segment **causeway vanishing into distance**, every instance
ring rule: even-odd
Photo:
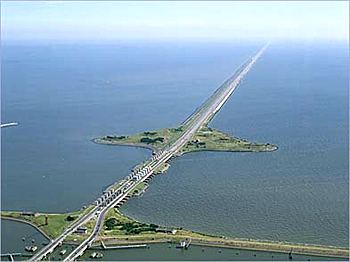
[[[6,1],[1,1],[1,160],[0,261],[349,261],[349,1],[45,1]]]
[[[169,167],[169,161],[173,158],[188,152],[205,150],[243,152],[269,152],[279,149],[276,145],[253,143],[230,136],[206,126],[213,117],[230,97],[245,76],[268,48],[269,44],[266,44],[227,80],[199,107],[179,127],[162,130],[147,131],[142,134],[131,136],[109,136],[93,139],[93,142],[108,145],[122,145],[148,147],[153,150],[153,156],[135,167],[122,181],[117,181],[106,189],[100,197],[89,206],[80,211],[73,214],[59,214],[60,219],[72,218],[62,228],[62,222],[52,223],[47,222],[55,219],[56,214],[33,214],[29,212],[2,212],[2,218],[24,221],[38,228],[50,241],[39,251],[32,256],[29,261],[44,260],[67,240],[73,240],[81,242],[73,250],[68,251],[63,261],[74,261],[84,254],[84,250],[100,244],[104,249],[108,248],[99,234],[107,222],[112,223],[130,224],[130,220],[118,212],[118,208],[132,195],[142,192],[150,179],[160,172],[166,171]],[[182,239],[184,248],[192,244],[202,245],[227,246],[243,249],[259,250],[290,253],[300,254],[345,258],[349,257],[349,250],[335,247],[251,240],[222,238],[174,229],[159,229],[157,225],[143,225],[147,229],[137,228],[141,231],[154,230],[163,237],[163,233],[170,234],[171,239]],[[136,243],[146,243],[155,239],[154,234],[149,237],[145,235],[143,239]],[[84,236],[78,233],[81,229],[85,232]],[[128,243],[128,237],[124,243]]]

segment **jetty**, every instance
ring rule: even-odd
[[[20,253],[6,253],[4,254],[0,254],[0,257],[6,257],[10,260],[8,261],[15,261],[14,257],[16,256],[29,257],[32,255]],[[3,260],[1,259],[0,259],[1,261]]]

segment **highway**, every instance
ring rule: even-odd
[[[187,122],[186,129],[180,138],[148,160],[146,165],[141,169],[134,171],[126,177],[116,190],[111,189],[104,193],[99,199],[94,202],[95,207],[89,212],[80,218],[64,231],[61,235],[46,246],[31,258],[30,261],[36,261],[41,260],[54,251],[53,250],[68,236],[74,232],[88,221],[95,218],[96,222],[93,230],[87,238],[64,259],[64,261],[73,261],[83,254],[86,249],[89,248],[103,225],[104,216],[109,210],[126,198],[131,191],[136,188],[139,184],[147,179],[153,174],[156,169],[178,153],[181,148],[190,140],[200,127],[207,123],[217,113],[239,84],[243,78],[249,71],[268,46],[267,44],[241,68],[240,72],[229,79],[212,95],[213,99],[199,110],[194,113]]]

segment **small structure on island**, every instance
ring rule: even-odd
[[[156,231],[157,233],[161,233],[174,234],[178,231],[177,230],[172,228],[157,228]]]
[[[23,212],[19,215],[24,216],[30,216],[34,217],[38,214],[37,213],[33,212]]]

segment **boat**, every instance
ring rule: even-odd
[[[36,246],[26,246],[25,249],[26,251],[31,252],[35,252],[36,251],[38,247]]]
[[[186,242],[182,240],[181,242],[180,240],[180,245],[176,246],[176,248],[185,248],[186,244]]]
[[[8,123],[0,124],[0,126],[1,128],[6,127],[15,126],[19,124],[20,123],[14,122],[10,123]]]
[[[90,256],[90,258],[102,258],[103,256],[103,254],[101,253],[93,252]]]

